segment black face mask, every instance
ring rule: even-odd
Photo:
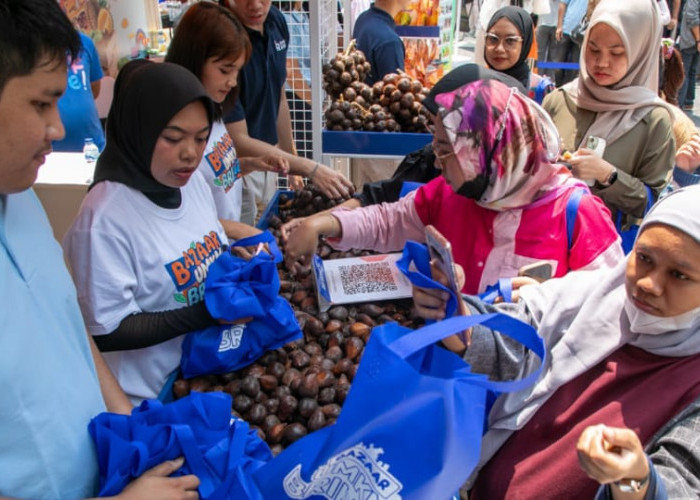
[[[490,175],[487,173],[481,173],[473,180],[463,183],[461,187],[456,192],[460,195],[470,199],[479,200],[482,196],[488,186]]]

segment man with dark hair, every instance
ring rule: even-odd
[[[296,155],[291,125],[290,113],[284,86],[286,79],[286,58],[289,41],[289,32],[284,18],[277,8],[271,5],[271,0],[219,0],[219,4],[229,8],[246,28],[253,48],[251,57],[239,74],[239,99],[234,110],[224,118],[239,156],[280,155],[288,160],[291,174],[305,176],[331,198],[345,197],[352,192],[352,184],[339,173],[326,166]],[[276,177],[270,172],[254,172],[244,177],[242,214],[241,221],[250,224],[254,223],[256,212],[256,203],[267,203],[276,190]]]
[[[47,217],[31,187],[53,141],[65,135],[56,104],[66,88],[67,64],[81,50],[79,37],[55,0],[0,0],[0,273],[3,277],[0,316],[0,381],[3,387],[0,401],[0,496],[37,499],[84,498],[97,493],[98,470],[94,447],[87,430],[89,419],[106,410],[123,413],[131,412],[131,405],[109,370],[84,327],[73,284],[66,270],[60,246],[53,238]],[[182,460],[162,463],[129,486],[128,498],[197,498],[198,479],[193,476],[167,478],[182,465]]]

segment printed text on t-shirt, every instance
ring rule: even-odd
[[[174,298],[177,302],[192,305],[204,300],[204,287],[209,266],[222,252],[222,243],[217,233],[213,231],[203,236],[203,240],[199,242],[191,242],[190,247],[183,251],[181,257],[165,265],[167,271],[176,287],[177,293],[174,294]]]

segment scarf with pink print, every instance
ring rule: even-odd
[[[440,106],[439,114],[467,183],[483,175],[488,178],[486,189],[476,201],[486,208],[499,211],[526,207],[537,201],[558,196],[561,190],[575,182],[566,168],[554,162],[558,155],[560,145],[558,132],[546,112],[534,102],[498,81],[484,80],[470,83],[453,91],[436,96],[435,101]]]

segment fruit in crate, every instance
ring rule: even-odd
[[[355,42],[353,39],[344,51],[340,52],[329,62],[323,65],[323,88],[332,99],[337,99],[349,87],[356,82],[364,82],[366,75],[370,72],[371,66],[367,60],[363,52],[355,48]]]
[[[247,420],[258,433],[270,446],[275,455],[291,444],[309,433],[333,424],[339,416],[373,327],[388,322],[396,322],[410,328],[422,327],[423,321],[417,314],[410,299],[376,303],[362,303],[345,306],[337,305],[324,312],[319,312],[316,290],[312,275],[308,273],[290,274],[284,263],[280,263],[278,269],[280,280],[280,295],[290,302],[300,327],[304,334],[303,338],[279,348],[267,352],[249,366],[237,371],[219,375],[202,376],[187,380],[179,379],[174,383],[173,392],[176,398],[184,397],[192,391],[225,391],[233,396],[232,413]],[[341,203],[343,199],[328,199],[313,185],[307,185],[304,189],[295,191],[292,199],[283,193],[279,197],[279,214],[270,216],[268,221],[280,248],[285,249],[280,230],[281,224],[297,217],[302,217],[331,208]],[[330,247],[324,240],[317,247],[317,254],[325,259],[372,255],[371,251],[359,249],[341,252]]]
[[[428,90],[420,81],[412,78],[405,72],[387,74],[371,87],[361,82],[354,82],[336,99],[332,100],[325,113],[326,129],[334,131],[347,131],[358,130],[380,132],[427,132],[427,115],[421,104]]]

